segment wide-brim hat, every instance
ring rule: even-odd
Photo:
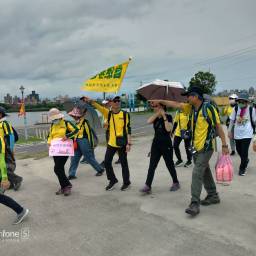
[[[241,100],[249,102],[250,101],[249,96],[249,94],[245,93],[241,93],[237,96],[239,97],[235,100],[237,101]]]
[[[73,117],[82,117],[83,115],[80,109],[76,107],[75,107],[71,110],[73,111],[71,111],[67,114]]]
[[[6,109],[4,107],[0,106],[0,112],[4,117],[9,115],[6,113]]]
[[[53,108],[49,110],[48,114],[50,121],[57,120],[55,119],[60,119],[64,117],[64,114],[61,113],[60,110],[57,109],[57,108]]]

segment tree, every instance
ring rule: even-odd
[[[212,95],[216,88],[215,89],[217,82],[215,78],[215,75],[209,72],[207,72],[199,71],[199,72],[195,74],[193,78],[192,77],[189,83],[189,87],[196,86],[200,87],[203,91],[203,93],[207,94]]]

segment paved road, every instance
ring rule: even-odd
[[[17,161],[17,170],[24,178],[24,184],[19,192],[11,191],[7,193],[31,209],[31,215],[21,226],[11,226],[14,214],[6,208],[1,206],[0,217],[0,232],[18,232],[18,238],[1,240],[1,255],[10,256],[16,255],[25,256],[51,256],[68,255],[79,256],[83,255],[92,256],[214,256],[256,256],[256,221],[255,217],[256,205],[256,188],[255,154],[250,151],[250,164],[246,177],[240,177],[236,174],[230,187],[218,185],[221,200],[221,204],[201,208],[201,214],[195,218],[188,217],[184,212],[190,199],[191,168],[177,167],[178,176],[181,184],[181,189],[175,193],[168,191],[171,184],[170,176],[162,159],[157,169],[153,186],[153,194],[149,196],[141,196],[138,191],[144,184],[149,160],[146,156],[150,145],[152,136],[141,136],[134,139],[134,144],[128,156],[131,174],[132,188],[128,191],[123,192],[119,190],[122,182],[120,165],[114,166],[116,174],[119,180],[119,185],[116,190],[106,192],[104,188],[107,182],[106,176],[94,177],[95,173],[89,165],[80,165],[78,172],[78,179],[73,182],[73,193],[70,197],[56,196],[54,192],[58,189],[57,180],[53,171],[53,161],[49,157],[38,160],[29,159]],[[96,150],[97,159],[103,159],[105,147],[98,146]],[[237,156],[233,157],[235,169],[239,165],[239,160]],[[217,155],[216,153],[210,163],[213,168]],[[184,156],[184,149],[181,145],[182,152]]]

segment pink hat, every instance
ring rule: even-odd
[[[73,111],[71,111],[67,114],[73,117],[79,117],[83,116],[83,115],[80,110],[81,109],[79,109],[76,107],[75,107],[71,110]]]
[[[50,120],[52,121],[58,119],[60,119],[64,117],[64,114],[61,113],[60,110],[57,109],[57,108],[53,108],[49,110],[48,115]]]

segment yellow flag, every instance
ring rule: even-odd
[[[84,85],[82,89],[87,91],[102,92],[115,92],[119,91],[121,84],[126,72],[128,66],[131,59],[128,59],[130,60],[121,64],[118,64],[107,69],[103,71],[91,78],[85,81]]]
[[[25,108],[25,104],[26,103],[22,102],[20,108],[18,115],[20,117],[21,116],[25,116],[26,114]]]

